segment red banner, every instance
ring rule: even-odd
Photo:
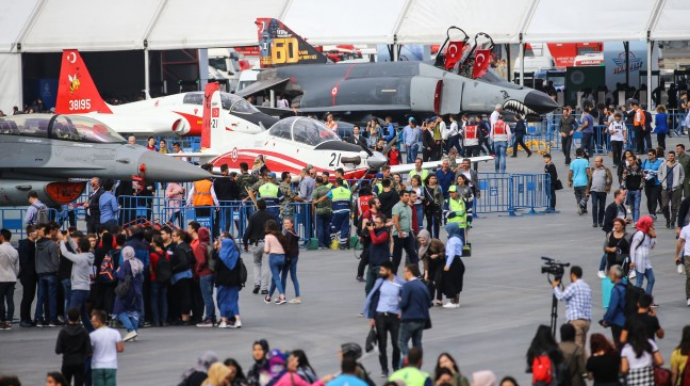
[[[487,71],[491,61],[491,49],[477,49],[475,52],[475,58],[473,72],[473,78],[475,79],[480,77],[484,75]]]
[[[464,41],[453,42],[451,41],[445,51],[445,68],[448,70],[452,69],[459,60],[461,59],[464,46]]]

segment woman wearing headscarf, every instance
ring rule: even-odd
[[[436,239],[432,239],[429,231],[423,228],[416,237],[419,245],[418,254],[419,258],[423,261],[424,273],[424,280],[428,287],[431,297],[434,298],[433,304],[436,306],[442,306],[442,295],[441,284],[443,269],[443,265],[441,257],[445,256],[445,247],[442,241]],[[436,291],[436,297],[433,296]]]
[[[495,386],[497,379],[495,374],[492,371],[486,370],[485,371],[481,371],[473,373],[471,379],[471,386]]]
[[[332,375],[325,376],[319,379],[312,381],[307,380],[300,374],[299,369],[300,365],[298,356],[293,353],[291,353],[287,360],[285,370],[278,374],[274,379],[271,386],[322,386],[334,378]]]
[[[267,356],[269,351],[269,343],[264,339],[253,342],[252,351],[252,356],[255,362],[249,370],[247,374],[247,381],[250,386],[260,386],[261,384],[260,377],[261,379],[261,370],[268,362]]]
[[[183,373],[180,386],[201,386],[204,381],[208,378],[208,371],[211,365],[219,361],[215,352],[211,351],[207,351],[198,357],[195,365]]]
[[[141,260],[137,259],[133,248],[129,246],[123,248],[121,253],[123,262],[116,272],[116,276],[119,282],[129,281],[130,284],[127,292],[121,296],[116,296],[113,312],[119,319],[128,332],[122,340],[127,341],[135,340],[138,336],[137,331],[139,324],[139,319],[140,315],[143,310],[143,294],[142,289],[144,278],[143,274],[144,266]]]
[[[463,279],[465,268],[461,258],[463,249],[463,230],[459,227],[457,223],[450,223],[445,227],[448,234],[448,239],[445,250],[445,265],[443,266],[442,283],[443,292],[450,301],[442,307],[447,308],[457,308],[460,306],[459,301],[459,296],[463,286]]]
[[[642,216],[638,221],[636,225],[636,231],[633,236],[630,244],[631,268],[635,270],[637,278],[636,283],[636,287],[642,287],[645,277],[647,280],[646,292],[651,296],[655,281],[655,278],[650,259],[650,250],[653,249],[656,243],[656,234],[654,226],[654,219],[650,216]],[[651,306],[659,306],[655,304]]]
[[[228,233],[224,232],[215,244],[215,252],[218,256],[218,260],[219,264],[216,265],[215,284],[217,288],[216,300],[221,316],[221,322],[217,328],[240,328],[242,325],[239,315],[239,293],[242,284],[240,278],[239,253],[239,249]]]

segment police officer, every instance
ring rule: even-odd
[[[282,195],[282,198],[280,202],[280,211],[282,219],[290,218],[294,217],[294,211],[295,194],[292,188],[292,175],[288,172],[283,172],[281,175],[281,183],[279,187],[279,190]]]
[[[276,222],[281,223],[280,218],[280,203],[283,196],[281,191],[275,182],[276,174],[271,172],[265,175],[264,183],[258,188],[259,197],[266,202],[266,207],[268,212],[274,215]],[[250,196],[254,193],[251,190]]]
[[[331,226],[331,232],[336,233],[340,230],[340,236],[339,241],[341,250],[346,248],[348,244],[350,229],[350,207],[352,196],[350,190],[344,187],[342,178],[337,178],[335,181],[335,187],[324,196],[314,201],[314,204],[323,201],[327,198],[330,198],[332,202],[332,212],[333,214]]]
[[[444,223],[457,223],[459,228],[462,230],[463,241],[466,242],[467,238],[466,232],[467,216],[466,208],[464,200],[460,196],[457,190],[456,184],[449,187],[449,197],[444,202],[443,214],[444,218]]]

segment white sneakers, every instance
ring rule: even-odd
[[[606,273],[603,271],[598,271],[597,276],[598,274],[598,277],[602,279],[606,277]]]
[[[636,275],[636,270],[632,269],[629,271],[628,278],[631,280],[635,278],[637,274]]]
[[[128,332],[123,339],[123,341],[127,342],[129,341],[136,340],[136,339],[138,335],[136,331],[130,331],[132,332]]]
[[[222,321],[218,324],[217,328],[223,328],[221,329],[230,328],[236,329],[242,327],[242,324],[240,320],[236,320],[234,323],[230,323]]]
[[[458,308],[461,306],[459,305],[461,304],[457,303],[448,302],[441,307],[446,308]]]

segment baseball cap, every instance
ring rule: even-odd
[[[413,117],[411,117],[407,120],[410,122],[416,122],[415,118]]]
[[[268,174],[269,177],[274,179],[276,178],[276,174],[272,172]]]
[[[383,178],[383,174],[381,173],[377,173],[376,176],[376,178]]]
[[[453,185],[449,187],[448,191],[449,193],[452,192],[457,192],[457,186]]]

